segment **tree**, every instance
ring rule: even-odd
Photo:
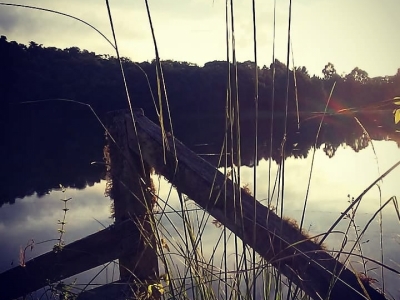
[[[346,76],[346,80],[350,80],[364,84],[369,80],[368,73],[365,71],[357,67],[356,67]]]
[[[80,49],[81,48],[75,47],[70,47],[63,50],[73,57],[77,57],[82,53]]]
[[[301,73],[308,77],[310,77],[309,73],[306,67],[304,66],[300,67],[296,67],[295,69],[296,73]]]
[[[275,67],[275,73],[277,77],[280,76],[286,76],[287,70],[287,68],[285,64],[281,62],[277,59],[275,59],[275,62],[270,65],[271,72]]]
[[[336,70],[334,66],[331,62],[328,62],[328,63],[324,68],[322,71],[325,80],[328,80],[336,76],[337,76],[337,74]]]

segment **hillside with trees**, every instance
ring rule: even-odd
[[[168,61],[161,61],[166,90],[161,90],[164,118],[168,120],[166,101],[167,96],[175,136],[197,152],[219,152],[224,139],[228,76],[230,71],[231,98],[236,100],[236,90],[240,115],[241,158],[242,164],[251,165],[264,158],[279,159],[284,131],[286,108],[285,103],[288,95],[288,112],[285,156],[305,157],[314,145],[318,128],[331,90],[332,94],[316,147],[322,147],[327,155],[332,156],[340,145],[350,145],[356,152],[366,147],[371,140],[394,140],[400,145],[399,126],[393,122],[394,97],[400,95],[400,68],[395,75],[370,78],[367,72],[356,67],[347,75],[338,75],[332,62],[322,67],[321,77],[309,74],[305,66],[290,69],[288,78],[286,65],[277,60],[269,66],[258,67],[259,109],[259,158],[254,158],[255,67],[255,63],[249,61],[232,64],[222,61],[213,61],[200,66],[187,62]],[[74,47],[63,49],[42,46],[32,41],[27,46],[0,36],[0,111],[4,114],[1,119],[4,145],[2,152],[5,162],[1,180],[5,185],[0,191],[0,205],[34,193],[42,195],[61,184],[67,187],[85,188],[104,177],[104,167],[90,162],[102,160],[102,151],[104,144],[104,130],[91,109],[105,122],[109,111],[128,108],[127,100],[119,62],[115,57],[98,54]],[[143,108],[147,117],[158,123],[155,107],[159,107],[157,84],[156,61],[135,63],[126,57],[122,61],[133,108]],[[285,91],[289,79],[289,95]],[[269,138],[272,124],[273,138]],[[238,80],[236,85],[235,79],[236,71]],[[199,144],[208,144],[202,148]]]

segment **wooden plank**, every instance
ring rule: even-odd
[[[145,161],[153,167],[157,173],[161,174],[171,182],[178,190],[187,195],[229,229],[236,234],[246,243],[256,250],[259,254],[279,270],[285,276],[290,279],[314,299],[367,299],[354,273],[335,259],[318,245],[312,242],[290,223],[281,219],[277,215],[234,184],[215,168],[168,134],[164,139],[167,147],[163,148],[163,139],[160,127],[149,120],[139,111],[135,116],[136,134],[132,124],[130,115],[125,113],[127,128],[130,138],[129,147],[137,154],[141,153]],[[370,286],[364,286],[371,299],[386,299],[383,295]],[[335,283],[332,288],[332,279],[337,279]],[[235,194],[235,190],[240,193],[240,197]],[[141,148],[139,153],[138,144]]]
[[[147,293],[147,287],[146,282],[157,280],[159,273],[156,240],[153,232],[154,222],[152,211],[155,202],[154,193],[154,188],[150,174],[152,169],[147,163],[142,161],[139,156],[131,151],[128,144],[127,126],[126,121],[132,123],[132,121],[119,114],[115,115],[111,114],[108,129],[114,140],[110,141],[110,139],[107,147],[108,155],[107,167],[109,176],[111,180],[111,188],[109,193],[114,202],[114,215],[116,224],[124,221],[130,219],[134,220],[140,230],[140,237],[139,241],[132,240],[132,243],[137,243],[138,247],[138,255],[119,256],[119,262],[120,278],[128,282],[138,282],[137,288],[133,288],[136,293]]]
[[[121,280],[119,281],[113,282],[81,293],[77,296],[76,300],[122,300],[129,299],[132,295],[132,291],[130,285]]]
[[[74,242],[65,246],[62,251],[56,253],[52,251],[37,257],[27,262],[25,267],[19,266],[0,274],[0,299],[5,300],[9,300],[26,295],[39,289],[47,285],[69,277],[113,260],[125,255],[137,253],[137,242],[139,239],[139,233],[135,224],[131,221],[127,221],[120,224],[112,226]]]

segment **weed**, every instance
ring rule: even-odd
[[[69,210],[69,208],[67,206],[67,202],[71,200],[73,198],[68,198],[64,197],[63,199],[59,199],[64,203],[63,213],[64,211],[62,220],[58,220],[58,223],[56,223],[62,227],[58,228],[58,231],[60,235],[58,239],[58,243],[53,246],[53,251],[56,253],[63,250],[61,249],[63,249],[65,245],[65,240],[64,242],[63,237],[65,233],[66,217],[67,213]],[[60,186],[62,193],[65,193],[66,189],[61,184]]]

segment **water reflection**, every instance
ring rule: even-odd
[[[42,197],[28,196],[12,205],[7,204],[0,208],[0,246],[2,253],[0,260],[0,272],[11,268],[19,263],[19,250],[32,238],[36,244],[32,251],[27,252],[28,259],[51,250],[56,241],[40,244],[39,242],[57,238],[57,220],[62,218],[63,203],[59,200],[65,196],[73,198],[68,203],[70,210],[67,215],[67,220],[65,240],[68,243],[95,232],[112,223],[110,216],[110,200],[104,196],[105,182],[101,182],[83,190],[69,189],[64,194],[58,190]],[[348,206],[348,195],[355,198],[380,175],[400,159],[400,151],[395,142],[374,142],[374,149],[370,146],[358,153],[348,148],[341,148],[337,150],[334,158],[330,158],[321,150],[317,149],[305,216],[304,228],[312,234],[324,233]],[[285,195],[283,206],[284,215],[300,221],[311,164],[311,155],[306,159],[289,158],[286,162]],[[362,229],[380,206],[380,201],[385,202],[393,196],[400,197],[400,187],[398,183],[400,176],[400,169],[398,168],[363,197],[354,222]],[[400,272],[400,230],[399,221],[391,203],[383,211],[383,245],[384,263]],[[209,259],[215,248],[215,253],[212,263],[219,268],[223,254],[223,245],[216,243],[221,235],[222,230],[212,225],[212,217],[205,220],[200,232],[204,256]],[[362,255],[380,261],[381,257],[380,247],[380,231],[378,219],[372,222],[361,241]],[[266,204],[268,195],[268,174],[269,162],[262,159],[257,167],[257,198]],[[174,189],[168,199],[170,184],[154,175],[155,184],[159,187],[160,198],[168,202],[165,212],[171,212],[175,209],[180,210],[178,197]],[[178,232],[182,234],[182,219],[175,213],[160,216],[164,232],[168,232],[179,241]],[[396,298],[400,297],[398,284],[400,277],[392,272],[385,270],[385,288]],[[241,179],[243,184],[248,183],[251,191],[253,187],[253,168],[241,166]],[[343,239],[343,234],[337,233],[330,236],[326,242],[329,249],[339,249]],[[99,269],[78,276],[78,283],[88,283]],[[101,283],[108,282],[114,269],[110,266],[108,274],[104,273],[94,282]],[[230,260],[230,267],[233,268],[234,248],[232,238],[228,244],[228,256]],[[369,273],[381,286],[382,280],[379,267]],[[353,268],[362,270],[361,259],[353,256],[350,260]],[[271,162],[271,181],[273,184],[278,168],[277,163]],[[342,220],[336,229],[342,232],[346,230],[349,220]],[[348,236],[349,246],[355,238],[355,230],[351,229]],[[193,201],[187,201],[188,208],[197,208]],[[272,202],[280,208],[280,204],[274,194]],[[375,267],[372,263],[367,263],[367,268],[371,269]],[[199,221],[203,215],[203,211],[198,211]],[[158,203],[163,207],[163,200]]]
[[[103,196],[105,184],[103,181],[101,184],[97,184],[92,187],[85,190],[69,189],[64,193],[60,191],[53,191],[48,195],[42,197],[30,196],[20,200],[13,205],[4,205],[0,210],[0,234],[1,238],[0,245],[2,252],[0,259],[0,267],[1,271],[7,270],[20,263],[20,249],[25,247],[30,240],[34,240],[34,246],[32,252],[29,248],[26,252],[26,259],[28,260],[39,255],[50,251],[57,242],[59,235],[57,221],[63,218],[63,213],[62,209],[65,203],[59,200],[65,197],[72,198],[68,203],[69,210],[67,214],[66,234],[64,236],[65,242],[69,243],[102,229],[112,223],[110,216],[110,200]]]
[[[356,198],[360,194],[378,177],[400,159],[400,151],[395,142],[373,142],[374,147],[369,147],[357,153],[350,149],[339,149],[336,153],[334,158],[329,158],[321,149],[316,152],[314,166],[303,227],[313,236],[327,231],[335,221],[348,206],[349,195]],[[284,215],[299,221],[302,214],[311,164],[311,155],[306,159],[299,159],[289,158],[286,162],[285,197],[283,207]],[[380,199],[383,203],[393,196],[399,197],[400,193],[400,187],[397,182],[400,177],[400,169],[396,169],[387,177],[363,197],[355,218],[355,224],[361,231],[371,219],[380,206]],[[386,265],[400,271],[400,222],[391,203],[382,211],[383,261]],[[218,269],[222,266],[224,248],[222,244],[216,244],[222,233],[221,229],[215,227],[212,223],[213,218],[200,211],[197,215],[192,214],[195,220],[203,220],[203,214],[207,221],[200,229],[195,228],[195,232],[202,231],[201,238],[204,256]],[[377,216],[371,223],[361,240],[361,251],[357,248],[352,252],[381,262],[380,229]],[[269,161],[261,160],[257,168],[257,198],[266,204],[268,194],[268,185]],[[336,229],[337,233],[331,235],[326,241],[328,249],[339,250],[349,223],[348,219],[340,221]],[[396,300],[400,295],[398,284],[400,276],[384,268],[385,291],[389,292]],[[173,225],[166,217],[162,220],[167,232],[173,232],[173,236],[179,241],[178,234],[174,228],[182,228],[182,219],[171,217]],[[247,167],[241,167],[241,181],[253,190],[253,168]],[[373,263],[369,262],[365,264],[369,275],[378,281],[378,286],[382,286],[381,269]],[[230,270],[234,270],[234,257],[235,249],[232,237],[228,242],[227,248]],[[356,256],[350,256],[349,261],[353,269],[364,272],[361,258]],[[352,225],[347,236],[347,243],[345,251],[349,251],[354,244],[356,234]],[[179,211],[179,202],[174,194],[168,203]],[[276,163],[272,162],[271,167],[272,180],[273,184],[278,167]],[[197,208],[193,201],[189,201],[188,208]],[[279,209],[280,204],[274,196],[273,202]],[[168,183],[162,183],[165,187],[160,190],[167,190]],[[177,254],[175,260],[181,259]],[[347,258],[342,255],[342,260]]]
[[[5,203],[14,203],[16,199],[36,194],[42,196],[62,184],[63,186],[83,189],[105,178],[105,165],[91,163],[103,161],[104,130],[92,113],[85,108],[80,109],[61,103],[47,103],[45,104],[36,104],[34,108],[26,107],[10,108],[9,113],[11,117],[7,125],[6,150],[2,183],[0,187],[0,206]],[[327,156],[331,157],[341,150],[342,145],[359,152],[370,144],[370,140],[393,140],[400,146],[400,136],[398,132],[398,125],[394,125],[392,110],[353,115],[330,115],[325,117],[317,141],[316,138],[322,115],[318,114],[303,118],[299,125],[296,118],[289,118],[287,133],[283,144],[283,118],[277,111],[273,122],[273,138],[269,137],[271,126],[271,116],[266,112],[260,112],[258,146],[258,157],[254,158],[254,117],[248,112],[243,114],[240,119],[240,159],[242,165],[253,166],[256,162],[271,157],[275,161],[279,161],[282,154],[287,158],[306,158],[315,146],[324,151]],[[220,153],[225,138],[225,114],[205,115],[186,115],[176,112],[177,117],[173,120],[175,136],[197,153],[206,154]],[[228,160],[228,164],[239,163],[239,156],[235,144],[238,138],[233,134],[233,138],[227,140],[227,151],[233,155]],[[218,165],[218,155],[202,156],[214,165]],[[154,122],[159,121],[153,117]]]

